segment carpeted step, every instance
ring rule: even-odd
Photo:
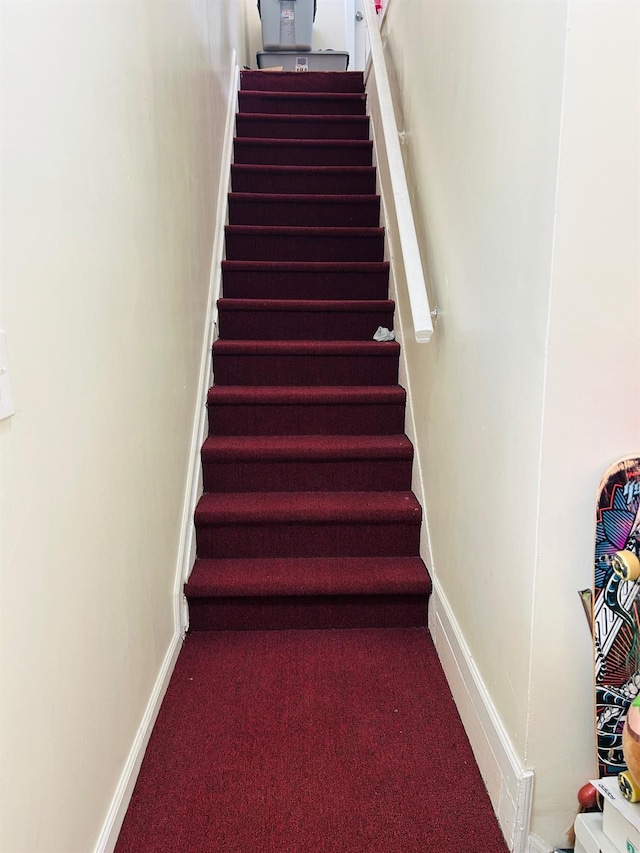
[[[272,340],[371,340],[376,329],[381,326],[393,329],[394,302],[390,300],[285,300],[220,298],[218,302],[220,339],[229,340],[233,339]]]
[[[287,139],[261,138],[243,138],[238,136],[234,140],[234,162],[241,164],[300,166],[372,166],[373,141],[369,139],[361,140],[357,139],[351,140],[301,139],[293,141]]]
[[[376,169],[372,166],[273,166],[235,163],[231,168],[232,188],[234,192],[257,193],[276,193],[359,194],[376,194]]]
[[[272,492],[204,494],[196,506],[195,521],[198,558],[212,558],[371,556],[417,556],[419,552],[421,508],[412,492],[344,492]]]
[[[315,386],[328,385],[392,385],[398,382],[399,346],[395,341],[381,343],[372,341],[287,341],[217,340],[213,346],[214,376],[216,385],[264,385],[268,386],[305,385]]]
[[[205,559],[197,559],[184,591],[191,598],[207,598],[215,596],[266,596],[272,594],[285,596],[308,595],[388,594],[399,593],[425,594],[429,592],[431,583],[422,559],[418,556],[410,557],[327,557],[305,558]]]
[[[255,298],[278,299],[333,300],[343,298],[347,300],[371,300],[386,299],[388,294],[389,262],[356,263],[344,262],[300,262],[225,260],[222,264],[223,291],[225,298],[251,299]]]
[[[314,435],[286,436],[208,436],[201,450],[204,487],[205,492],[275,491],[406,491],[410,490],[413,448],[407,436],[347,436],[343,435],[321,436]]]
[[[254,113],[278,115],[309,115],[320,116],[355,115],[364,116],[366,112],[366,95],[361,93],[294,92],[274,91],[254,91],[243,89],[238,94],[239,113]]]
[[[364,80],[362,71],[346,72],[308,72],[304,75],[298,72],[270,72],[250,70],[243,70],[240,76],[242,90],[262,91],[323,92],[351,92],[362,93],[364,89]]]
[[[406,392],[400,385],[387,386],[338,386],[330,387],[284,386],[280,387],[260,386],[245,386],[213,387],[209,390],[207,400],[210,434],[243,436],[256,435],[395,435],[404,433]]]
[[[431,585],[425,566],[419,557],[382,558],[363,557],[359,558],[318,558],[197,560],[185,589],[190,615],[189,631],[324,628],[393,627],[417,627],[425,625],[427,603]]]
[[[381,262],[384,256],[384,228],[316,228],[310,227],[229,225],[225,227],[226,257],[230,260],[299,261],[310,262],[326,261],[335,262]]]
[[[369,116],[333,115],[312,116],[304,115],[274,115],[266,113],[238,113],[236,117],[236,136],[244,138],[277,138],[290,140],[297,139],[324,140],[369,140]]]
[[[380,198],[376,195],[344,195],[248,193],[231,192],[228,197],[229,223],[235,225],[301,226],[306,227],[377,227],[380,221]]]

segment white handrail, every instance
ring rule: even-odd
[[[432,317],[416,232],[397,126],[378,19],[373,0],[364,0],[364,10],[370,46],[369,74],[373,73],[379,105],[381,130],[387,159],[387,165],[390,183],[390,198],[383,192],[386,204],[390,200],[393,205],[399,237],[399,248],[405,275],[416,342],[429,343],[433,332]]]

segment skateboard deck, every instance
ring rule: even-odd
[[[600,777],[615,775],[626,769],[622,749],[622,735],[628,707],[640,692],[640,595],[639,564],[640,550],[640,456],[621,459],[607,471],[599,486],[596,508],[596,529],[592,609],[595,664],[595,705],[598,772]]]

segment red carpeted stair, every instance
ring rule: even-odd
[[[405,392],[398,384],[399,344],[372,340],[378,326],[393,328],[394,303],[388,299],[388,274],[361,73],[243,73],[231,181],[218,340],[213,344],[214,384],[208,394],[209,434],[202,449],[203,493],[195,513],[197,559],[186,587],[191,631],[167,694],[118,844],[117,851],[237,851],[241,853],[383,853],[501,851],[505,848],[425,626],[430,581],[419,552],[422,510],[411,490],[413,447],[404,433]]]

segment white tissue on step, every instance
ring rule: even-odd
[[[379,326],[373,336],[373,339],[380,342],[393,341],[395,340],[395,332],[390,330],[385,327]]]

